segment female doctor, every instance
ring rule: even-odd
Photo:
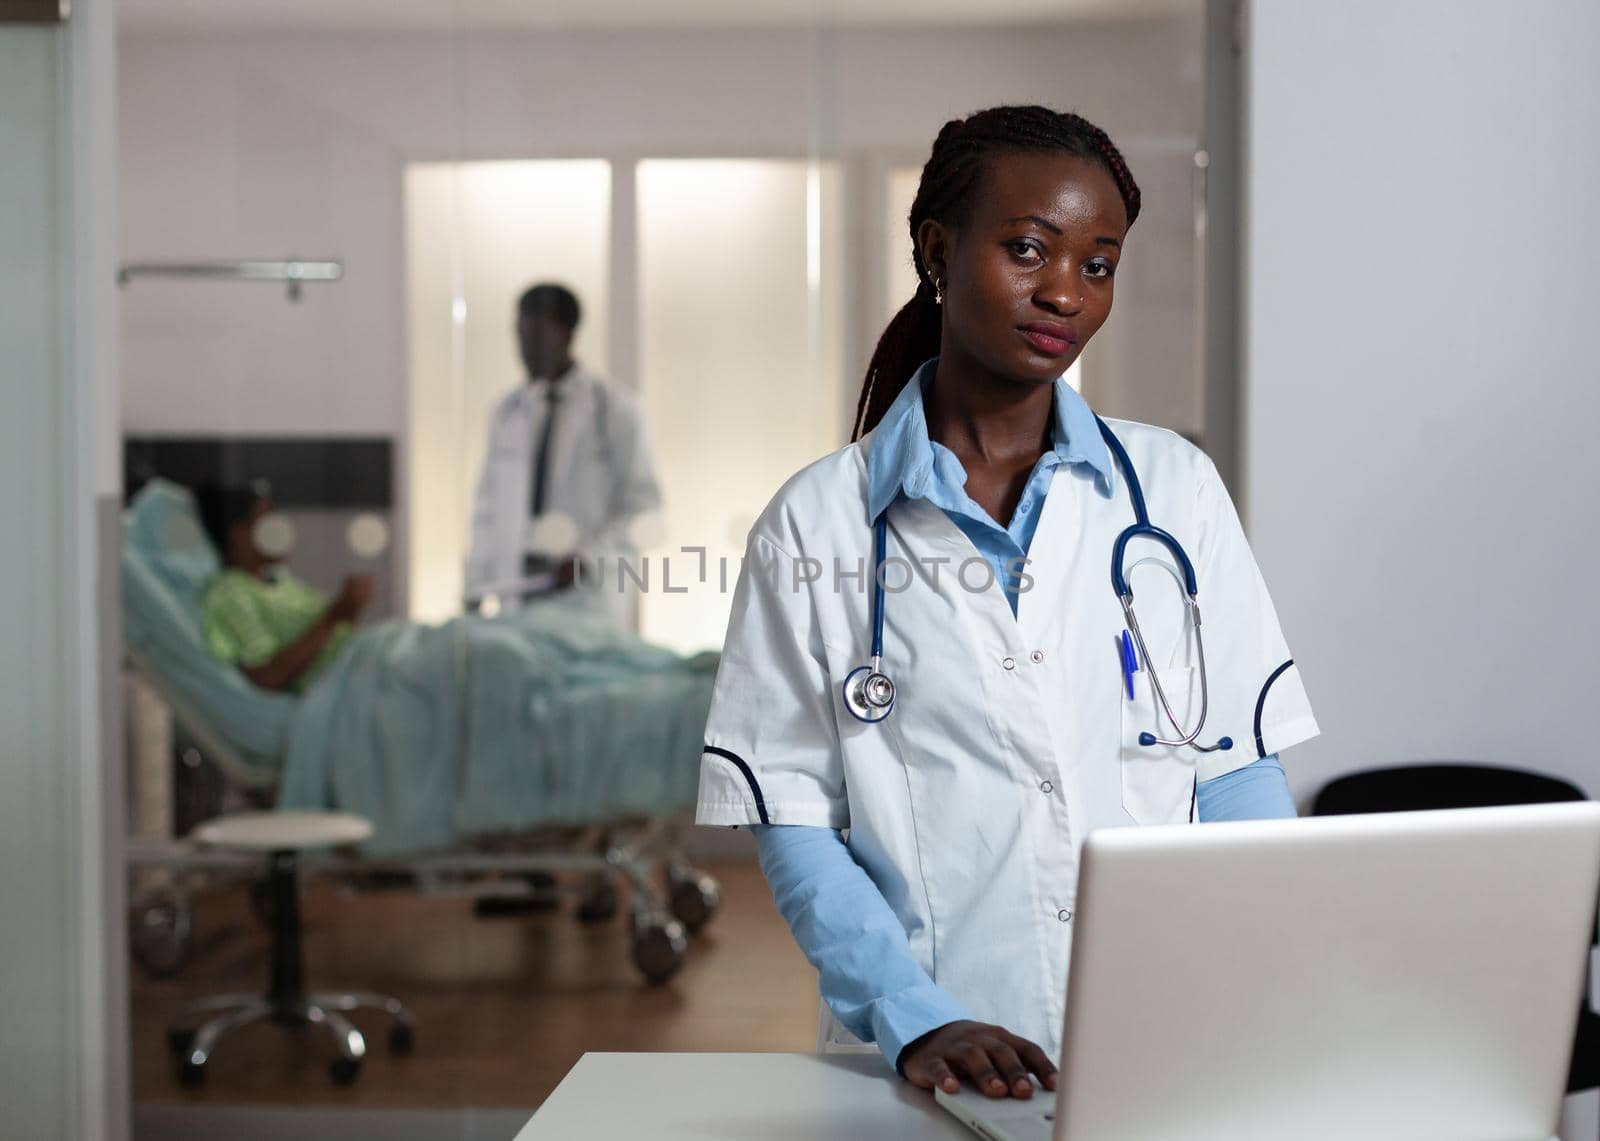
[[[945,124],[934,143],[908,220],[919,290],[884,331],[864,380],[853,443],[792,476],[752,528],[706,731],[697,816],[701,824],[754,826],[774,899],[814,967],[832,1023],[827,1042],[870,1041],[912,1083],[957,1092],[963,1076],[988,1096],[1031,1096],[1030,1072],[1053,1089],[1082,840],[1094,828],[1294,814],[1276,752],[1316,734],[1317,726],[1229,497],[1207,457],[1174,433],[1138,423],[1098,420],[1062,375],[1110,314],[1115,276],[1141,196],[1123,159],[1104,133],[1081,118],[1038,107],[997,107]]]

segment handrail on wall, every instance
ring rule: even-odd
[[[201,280],[276,281],[287,282],[289,301],[300,300],[303,284],[307,282],[335,282],[343,277],[343,264],[333,260],[303,260],[291,259],[184,262],[138,262],[125,264],[118,270],[118,284],[124,286],[137,277],[158,277]]]

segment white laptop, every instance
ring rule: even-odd
[[[941,1104],[981,1136],[1008,1141],[1258,1141],[1544,1141],[1556,1133],[1600,886],[1600,803],[1581,803],[1096,831],[1083,852],[1058,1091],[1025,1101],[988,1099],[966,1084],[959,1095],[937,1094]]]

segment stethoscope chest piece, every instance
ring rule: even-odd
[[[860,666],[850,672],[843,681],[842,694],[847,710],[859,720],[868,723],[875,723],[884,720],[891,713],[895,699],[895,686],[889,677],[874,664]]]

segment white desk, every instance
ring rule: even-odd
[[[878,1055],[841,1055],[730,1053],[590,1053],[585,1054],[513,1141],[691,1141],[742,1141],[751,1137],[779,1141],[828,1141],[835,1138],[910,1141],[914,1139],[973,1141],[975,1136],[938,1108],[931,1093],[918,1090],[894,1075]]]
[[[937,1106],[931,1093],[918,1090],[896,1076],[878,1055],[619,1053],[585,1053],[514,1141],[548,1141],[584,1138],[588,1141],[689,1141],[733,1141],[757,1137],[774,1141],[822,1141],[833,1138],[871,1138],[877,1141],[945,1138],[954,1141],[973,1141],[973,1135]]]

